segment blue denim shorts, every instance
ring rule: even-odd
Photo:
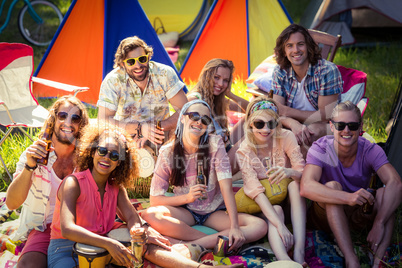
[[[48,250],[48,268],[56,268],[75,267],[78,263],[78,256],[73,251],[73,246],[75,242],[67,239],[51,239]]]
[[[204,215],[200,215],[200,214],[194,212],[186,207],[183,208],[185,208],[191,213],[195,221],[195,225],[203,225],[207,219],[208,219],[211,214],[217,211],[224,210],[226,210],[226,208],[219,208],[216,210],[210,213]]]

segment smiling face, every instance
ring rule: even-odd
[[[184,124],[183,129],[184,136],[198,139],[205,133],[208,127],[208,126],[202,123],[202,120],[195,121],[191,120],[189,115],[184,115],[180,121]],[[186,113],[197,112],[200,116],[200,118],[204,116],[208,116],[210,119],[211,117],[210,113],[209,108],[202,104],[194,104],[187,109]]]
[[[137,82],[141,82],[145,80],[148,76],[149,70],[149,61],[143,64],[136,60],[135,64],[132,66],[128,66],[126,62],[122,63],[124,68],[127,73],[133,80]],[[141,47],[138,47],[133,50],[128,53],[127,52],[127,57],[124,59],[135,58],[136,58],[146,54],[145,50]]]
[[[353,131],[349,129],[349,126],[347,126],[342,130],[337,130],[332,122],[330,120],[330,128],[334,135],[334,139],[336,143],[340,146],[346,147],[357,146],[357,144],[358,138],[362,128],[362,127],[361,123],[359,129]],[[348,123],[355,122],[359,122],[359,119],[355,112],[351,111],[341,111],[337,114],[338,115],[333,117],[332,121],[337,122],[343,122]]]
[[[308,67],[309,62],[308,61],[308,53],[305,38],[302,33],[298,32],[291,34],[289,38],[285,43],[284,47],[285,53],[287,58],[293,66],[304,67]]]
[[[272,138],[276,131],[276,127],[275,129],[270,129],[268,128],[266,123],[265,122],[263,128],[259,129],[253,123],[258,121],[267,122],[273,120],[275,121],[275,118],[270,115],[257,115],[253,120],[250,125],[253,134],[255,139],[255,142],[259,145],[267,144]]]
[[[72,122],[72,115],[76,114],[76,115],[80,116],[80,110],[74,105],[68,102],[66,102],[60,106],[57,113],[67,113],[68,115],[65,120],[62,121],[58,119],[57,114],[56,117],[54,131],[57,141],[63,144],[73,144],[78,136],[78,132],[80,124]]]
[[[120,152],[118,143],[115,138],[109,137],[102,137],[100,138],[98,146],[107,148],[108,152],[104,155],[103,156],[99,155],[97,148],[93,154],[93,162],[94,166],[93,171],[100,175],[107,176],[107,178],[120,163],[120,160],[114,161],[110,159],[110,155],[112,151],[115,151]]]
[[[221,94],[222,93],[228,88],[230,80],[230,69],[228,68],[222,67],[218,67],[216,72],[214,76],[213,94],[216,96]]]

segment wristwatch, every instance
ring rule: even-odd
[[[37,165],[36,165],[33,167],[29,166],[26,162],[25,165],[26,166],[24,166],[26,170],[31,171],[29,172],[33,172],[37,167]]]

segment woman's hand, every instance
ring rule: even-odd
[[[201,198],[204,194],[206,192],[207,186],[202,184],[197,184],[195,185],[190,187],[190,190],[187,196],[188,203],[192,203],[193,202],[199,198]]]
[[[287,252],[288,251],[292,248],[292,247],[294,243],[294,239],[292,234],[287,228],[284,224],[280,224],[277,229],[280,236],[283,242]]]
[[[271,183],[275,183],[277,184],[284,179],[293,177],[294,175],[294,170],[290,168],[286,168],[277,166],[278,167],[271,167],[266,173],[269,178],[269,180]],[[273,173],[270,175],[268,174]]]
[[[236,253],[244,243],[246,239],[243,233],[240,229],[241,228],[231,228],[229,232],[229,243],[230,245],[229,252],[233,252]]]
[[[131,260],[135,258],[132,254],[130,250],[118,241],[113,239],[109,239],[111,240],[106,244],[106,249],[112,257],[119,265],[128,267],[132,267],[132,262]]]

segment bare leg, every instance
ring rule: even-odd
[[[345,257],[346,267],[360,267],[359,261],[354,251],[353,244],[351,239],[350,232],[346,215],[344,211],[343,205],[327,204],[321,204],[326,210],[328,222],[333,233],[341,250]],[[327,187],[332,188],[338,190],[342,190],[342,186],[338,182],[332,181],[326,184]]]
[[[305,254],[305,238],[306,234],[305,230],[306,222],[306,208],[305,199],[300,196],[300,186],[298,182],[294,181],[289,184],[288,189],[288,193],[291,205],[291,215],[293,230],[294,240],[295,242],[293,260],[301,264],[305,262],[304,258]]]
[[[203,265],[185,257],[178,252],[172,249],[172,251],[168,251],[159,247],[155,245],[149,245],[148,251],[145,256],[146,259],[162,267],[173,268],[196,268],[200,267],[206,268],[211,266]],[[243,264],[229,265],[226,267],[243,267]]]
[[[47,266],[47,256],[44,254],[40,252],[28,252],[24,254],[20,257],[20,258],[17,265],[18,268],[46,268]]]
[[[162,206],[157,206],[155,207],[151,207],[141,213],[142,218],[146,221],[156,230],[162,234],[173,238],[186,241],[190,241],[198,239],[207,235],[191,227],[195,222],[193,217],[190,212],[185,209],[180,207]]]
[[[267,219],[268,227],[268,237],[269,243],[275,255],[278,260],[291,260],[291,259],[287,253],[287,250],[280,236],[276,227]],[[282,222],[284,222],[284,215],[282,207],[278,205],[274,205],[273,207],[278,215]]]

